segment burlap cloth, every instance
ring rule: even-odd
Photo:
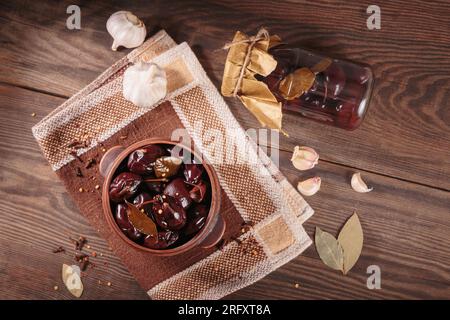
[[[82,213],[106,240],[152,299],[218,299],[256,281],[302,253],[312,243],[301,224],[313,214],[313,210],[296,191],[265,154],[257,153],[258,149],[239,125],[215,87],[208,78],[194,54],[186,43],[177,45],[164,31],[160,31],[141,46],[117,62],[90,84],[64,103],[33,128],[33,133],[48,161],[65,186]],[[159,257],[131,248],[109,229],[103,214],[101,200],[101,188],[97,190],[94,186],[102,184],[103,180],[98,171],[98,161],[107,149],[116,145],[126,146],[143,139],[156,136],[170,138],[176,128],[185,128],[207,160],[216,157],[218,151],[234,152],[235,164],[211,161],[218,175],[222,190],[221,214],[227,223],[224,239],[238,237],[245,242],[232,241],[221,248],[202,249],[196,248],[174,257]],[[139,59],[155,62],[165,69],[168,79],[168,94],[165,100],[149,109],[142,109],[125,100],[122,95],[122,78],[124,70]],[[72,141],[83,136],[90,139],[86,146],[71,152],[67,146]],[[233,133],[232,139],[223,139],[217,148],[217,141],[211,144],[211,131],[225,137],[225,129]],[[241,226],[244,221],[251,221],[255,225],[242,235]],[[96,159],[97,165],[86,165],[90,159]]]

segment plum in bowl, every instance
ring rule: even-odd
[[[100,164],[100,171],[105,178],[102,195],[103,210],[109,225],[117,235],[134,248],[158,255],[170,256],[184,252],[195,247],[211,247],[218,243],[222,237],[225,229],[225,222],[219,214],[220,202],[220,186],[214,169],[190,149],[170,140],[158,139],[147,139],[134,144],[126,148],[119,146],[113,147],[106,152]]]

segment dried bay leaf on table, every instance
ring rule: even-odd
[[[363,245],[363,231],[357,214],[355,212],[347,221],[340,232],[338,237],[338,241],[342,248],[344,253],[343,273],[347,274],[350,270],[356,263],[361,253]]]
[[[343,250],[341,246],[334,236],[329,233],[323,231],[318,227],[316,227],[315,236],[315,243],[317,251],[321,259],[326,265],[335,270],[340,270],[343,272],[344,257]]]

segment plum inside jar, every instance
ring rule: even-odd
[[[160,250],[175,248],[187,242],[204,228],[211,205],[211,194],[209,177],[201,163],[192,156],[180,158],[174,156],[171,145],[149,145],[133,151],[118,167],[109,189],[110,202],[115,220],[118,226],[127,237],[138,244],[151,249]],[[153,235],[130,215],[130,207],[138,211],[140,222],[144,219],[146,224],[153,224],[156,231]],[[182,153],[191,153],[187,150],[183,149]],[[184,163],[183,159],[191,159]]]
[[[269,51],[277,61],[277,67],[269,76],[259,79],[266,83],[278,101],[282,102],[283,111],[287,111],[296,114],[324,123],[330,124],[348,130],[352,130],[358,127],[366,114],[373,83],[373,75],[369,67],[342,60],[331,59],[300,49],[279,48],[275,47]],[[304,93],[292,99],[288,99],[280,92],[280,84],[286,76],[300,68],[310,68],[327,59],[331,62],[325,69],[316,73],[312,86]]]

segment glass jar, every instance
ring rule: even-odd
[[[269,51],[278,62],[275,70],[268,76],[260,80],[264,81],[275,96],[278,101],[282,102],[283,110],[303,116],[324,123],[330,124],[343,129],[352,130],[358,127],[366,114],[373,86],[373,73],[369,67],[342,60],[332,59],[301,49],[289,49],[275,47]],[[331,63],[322,71],[317,73],[311,87],[298,97],[289,99],[284,98],[279,88],[282,80],[289,74],[297,69],[303,67],[310,68],[327,58]]]

